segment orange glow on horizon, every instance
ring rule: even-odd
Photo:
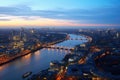
[[[17,19],[13,19],[9,21],[0,21],[0,27],[4,27],[9,26],[13,27],[20,26],[118,26],[120,25],[112,24],[85,24],[77,23],[67,20],[62,20],[52,19],[42,18],[38,18],[34,20],[26,20],[19,18],[15,18]]]

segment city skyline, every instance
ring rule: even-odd
[[[60,1],[56,0],[19,0],[15,1],[11,0],[7,0],[5,1],[1,1],[0,8],[0,28],[5,27],[12,26],[10,27],[33,26],[120,26],[119,22],[120,18],[120,13],[119,15],[120,10],[119,9],[120,5],[119,0],[98,0],[100,1],[92,0],[58,0]]]

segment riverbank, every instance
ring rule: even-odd
[[[65,55],[62,59],[63,60],[58,61],[54,60],[50,62],[50,66],[47,68],[43,70],[42,70],[39,72],[35,74],[34,74],[30,77],[27,79],[34,80],[38,80],[36,79],[40,80],[47,79],[56,80],[57,78],[61,78],[59,76],[64,74],[66,70],[66,66],[67,68],[69,64],[73,64],[72,63],[68,63],[68,59],[71,58],[72,59],[74,57],[78,57],[81,55],[75,54],[71,54],[71,51],[70,54]],[[85,36],[81,35],[76,35],[78,36],[82,36],[88,39],[84,39],[87,40],[88,43],[89,39],[88,38],[90,37],[83,35]],[[85,40],[84,44],[87,44]],[[76,46],[75,44],[73,47]],[[82,40],[84,40],[83,38]],[[49,75],[50,74],[52,75]]]
[[[15,60],[19,58],[28,54],[36,52],[36,51],[44,48],[43,46],[36,46],[38,45],[34,46],[37,47],[32,50],[25,50],[20,53],[19,53],[14,56],[10,57],[7,55],[3,55],[5,56],[0,57],[0,62],[1,60],[0,65],[1,66],[5,64]],[[49,45],[53,45],[64,41],[68,39],[68,35],[66,34],[65,33],[66,37],[65,38],[54,42],[48,43]]]

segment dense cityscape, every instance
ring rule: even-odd
[[[0,80],[120,80],[120,13],[120,0],[5,0],[1,0],[0,3]]]
[[[15,58],[23,56],[31,52],[33,52],[43,47],[43,45],[47,45],[45,46],[52,44],[54,44],[63,40],[66,38],[66,35],[62,34],[54,33],[49,33],[43,32],[45,33],[41,32],[41,34],[39,30],[36,31],[33,29],[24,30],[24,28],[19,29],[21,30],[16,29],[18,30],[1,30],[0,37],[1,39],[0,44],[1,42],[0,47],[0,65],[1,65],[12,60],[17,59]]]
[[[62,30],[57,29],[55,30],[47,28],[45,29],[26,29],[23,28],[19,29],[4,29],[0,31],[0,39],[1,37],[0,44],[0,64],[1,66],[8,63],[13,62],[17,59],[21,57],[29,54],[33,54],[37,51],[44,48],[59,50],[64,50],[68,51],[67,53],[61,61],[56,60],[50,61],[50,65],[47,69],[43,70],[37,72],[32,74],[31,69],[31,71],[19,76],[24,79],[27,80],[119,80],[120,78],[120,67],[120,30],[115,28],[98,29],[92,28],[94,29],[82,29],[84,28],[78,29],[70,29]],[[87,41],[81,44],[78,44],[72,48],[68,48],[63,46],[56,46],[53,44],[57,44],[65,41],[68,40],[77,40],[82,41],[80,40],[85,40]],[[85,39],[79,38],[72,38],[68,35],[73,34],[85,37]]]

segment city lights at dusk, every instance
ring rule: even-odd
[[[120,80],[120,0],[0,0],[0,80]]]

